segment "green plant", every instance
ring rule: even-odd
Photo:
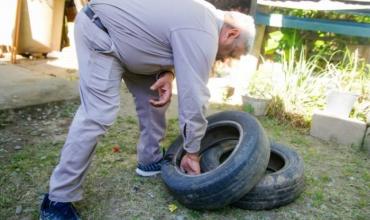
[[[264,51],[265,55],[272,55],[275,61],[276,60],[281,58],[281,56],[289,54],[290,50],[290,48],[294,47],[299,48],[303,46],[303,39],[300,35],[301,30],[300,32],[296,29],[283,28],[280,30],[274,31],[268,34],[269,37],[265,44]],[[274,54],[277,56],[273,56]]]
[[[347,91],[351,91],[360,93],[368,88],[367,83],[370,78],[369,70],[365,62],[361,61],[357,50],[352,54],[348,49],[344,51],[339,51],[336,53],[341,53],[342,61],[338,63],[334,63],[332,62],[327,65],[326,69],[328,73],[333,80],[335,89],[338,89]]]
[[[318,54],[326,59],[337,62],[341,62],[340,54],[336,57],[332,57],[333,53],[339,50],[345,50],[346,46],[350,44],[355,45],[370,45],[370,39],[368,38],[348,36],[327,32],[319,31],[311,31],[286,28],[272,28],[270,33],[267,36],[264,46],[264,56],[271,58],[273,60],[280,60],[284,53],[286,55],[290,52],[290,48],[293,47],[299,48],[304,45],[308,48],[306,51],[307,58]],[[289,16],[293,16],[305,18],[323,19],[330,20],[349,21],[363,23],[370,23],[370,17],[365,15],[345,13],[332,11],[319,11],[295,9],[290,9],[276,8],[271,11],[273,12]]]
[[[255,98],[267,99],[271,99],[273,96],[273,86],[274,88],[273,82],[273,78],[274,72],[272,71],[273,67],[271,67],[270,70],[260,70],[255,72],[251,78],[248,85],[247,92],[248,95]]]
[[[280,81],[275,82],[274,92],[275,96],[279,96],[284,102],[285,107],[285,111],[293,113],[299,113],[309,117],[315,108],[320,108],[324,105],[325,89],[328,79],[325,78],[319,64],[323,59],[319,56],[313,56],[307,59],[306,57],[304,47],[299,51],[292,47],[288,55],[284,55],[282,59],[282,68],[281,75],[276,78]]]
[[[243,110],[248,113],[252,114],[254,111],[254,109],[252,105],[251,104],[247,104],[243,106]]]
[[[310,18],[327,19],[332,20],[351,21],[355,21],[361,23],[370,23],[370,17],[364,14],[362,15],[358,13],[346,13],[335,11],[312,10],[295,9],[283,8],[276,8],[275,7],[274,12],[292,16]]]
[[[364,120],[366,119],[366,114],[370,113],[370,70],[369,66],[364,61],[360,59],[357,51],[352,53],[348,49],[344,51],[338,51],[343,57],[342,61],[336,64],[332,62],[327,65],[326,70],[328,75],[331,79],[328,89],[335,89],[339,90],[352,92],[358,95],[357,101],[351,114],[352,117],[358,118]]]
[[[281,59],[282,64],[280,70],[276,70],[279,65],[274,65],[274,72],[260,73],[259,79],[265,79],[251,81],[258,84],[249,88],[268,88],[273,98],[272,103],[268,112],[268,115],[276,117],[281,120],[290,121],[295,125],[305,127],[309,126],[312,114],[315,109],[323,109],[325,106],[326,96],[329,90],[334,89],[338,89],[350,91],[357,93],[359,97],[351,116],[365,121],[365,116],[370,110],[370,98],[369,94],[370,82],[370,75],[368,67],[358,58],[358,54],[348,51],[337,51],[331,57],[337,56],[341,54],[342,60],[338,63],[326,59],[320,55],[315,55],[307,58],[304,47],[299,50],[291,48],[289,53],[284,53]]]
[[[235,90],[235,88],[231,86],[225,86],[227,87],[223,88],[222,97],[223,101],[225,101],[225,102],[229,100],[232,95],[234,94]]]

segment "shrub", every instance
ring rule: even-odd
[[[249,88],[249,94],[269,94],[274,98],[267,114],[281,120],[290,121],[295,127],[308,127],[310,123],[312,114],[315,109],[323,109],[325,105],[326,94],[332,89],[336,89],[353,92],[359,95],[358,99],[350,116],[363,120],[370,110],[370,98],[369,94],[370,82],[370,77],[369,68],[358,58],[358,54],[354,53],[338,51],[333,56],[340,54],[343,58],[340,62],[336,63],[326,59],[319,55],[314,55],[308,58],[306,56],[305,50],[303,47],[299,51],[292,47],[289,52],[283,54],[280,65],[275,65],[272,71],[258,72],[252,79]]]

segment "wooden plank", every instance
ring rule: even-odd
[[[264,37],[265,30],[266,26],[264,25],[256,25],[256,36],[253,47],[251,53],[258,61],[260,54]]]
[[[11,63],[14,64],[16,63],[16,57],[18,49],[19,44],[19,40],[20,24],[21,16],[22,0],[18,0],[17,3],[16,15],[15,28],[15,32],[12,46],[11,53]]]
[[[77,11],[80,11],[88,2],[88,0],[74,0],[75,8],[76,6]]]
[[[338,10],[340,11],[336,11],[334,12],[345,14],[357,15],[362,16],[369,16],[370,18],[370,10]]]
[[[307,10],[324,10],[328,11],[343,10],[357,10],[370,9],[370,3],[366,1],[364,1],[360,3],[355,2],[347,3],[349,2],[344,2],[325,0],[312,1],[308,0],[295,0],[297,1],[291,0],[284,1],[272,0],[257,0],[257,5],[261,5],[284,8],[300,9]]]
[[[50,46],[52,50],[56,51],[60,51],[61,49],[62,33],[64,17],[65,1],[66,0],[54,0],[54,4],[53,15],[52,19],[53,19],[52,33],[51,44]]]
[[[0,0],[0,45],[12,46],[13,45],[15,29],[16,20],[17,6],[18,1],[16,0]]]
[[[370,4],[370,0],[335,0],[337,1],[351,3],[355,3],[353,2],[357,3],[361,3],[364,4],[365,3]]]
[[[292,28],[317,31],[331,32],[344,35],[364,37],[370,38],[370,24],[351,22],[342,21],[334,20],[336,21],[321,19],[300,18],[291,16],[287,16],[279,14],[266,14],[257,12],[255,19],[256,19],[256,24],[261,24],[276,27],[281,27]]]
[[[257,0],[251,0],[250,5],[250,7],[249,14],[254,17],[256,15],[257,7]]]

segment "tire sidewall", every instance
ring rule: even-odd
[[[239,133],[239,141],[237,147],[225,162],[218,168],[209,172],[200,175],[194,176],[187,175],[181,172],[178,166],[181,156],[184,152],[182,145],[182,137],[178,137],[169,148],[168,152],[165,157],[165,162],[162,168],[162,177],[167,186],[177,199],[185,205],[192,208],[205,208],[207,209],[218,208],[236,201],[252,188],[263,175],[268,163],[269,155],[269,143],[265,133],[262,127],[256,119],[252,116],[243,112],[221,112],[207,118],[208,122],[208,128],[206,133],[213,129],[217,129],[218,125],[234,123],[238,127]],[[200,152],[211,146],[203,146],[203,142]],[[229,187],[233,188],[234,192],[229,191]],[[222,201],[216,201],[218,197]],[[222,195],[226,193],[230,195]],[[259,163],[255,164],[256,160]],[[239,177],[246,176],[243,178]]]

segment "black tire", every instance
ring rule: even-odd
[[[244,209],[255,210],[270,209],[279,207],[293,202],[304,190],[304,172],[303,161],[296,152],[280,144],[272,143],[270,159],[265,175],[258,183],[255,187],[239,200],[232,205]],[[201,166],[203,171],[207,172],[216,168],[222,163],[222,157],[226,157],[228,153],[232,150],[233,142],[229,140],[204,152],[201,158]]]
[[[181,159],[185,152],[182,147],[183,141],[180,135],[170,146],[165,156],[165,162],[162,167],[161,175],[167,187],[176,199],[188,208],[197,209],[214,209],[223,207],[238,200],[254,186],[264,174],[269,160],[270,150],[270,145],[263,128],[257,120],[252,116],[244,112],[228,111],[215,114],[207,118],[208,124],[206,133],[202,140],[200,153],[205,150],[222,141],[231,139],[238,140],[234,150],[226,161],[220,166],[210,172],[204,173],[194,176],[188,175],[180,171],[179,166]]]

